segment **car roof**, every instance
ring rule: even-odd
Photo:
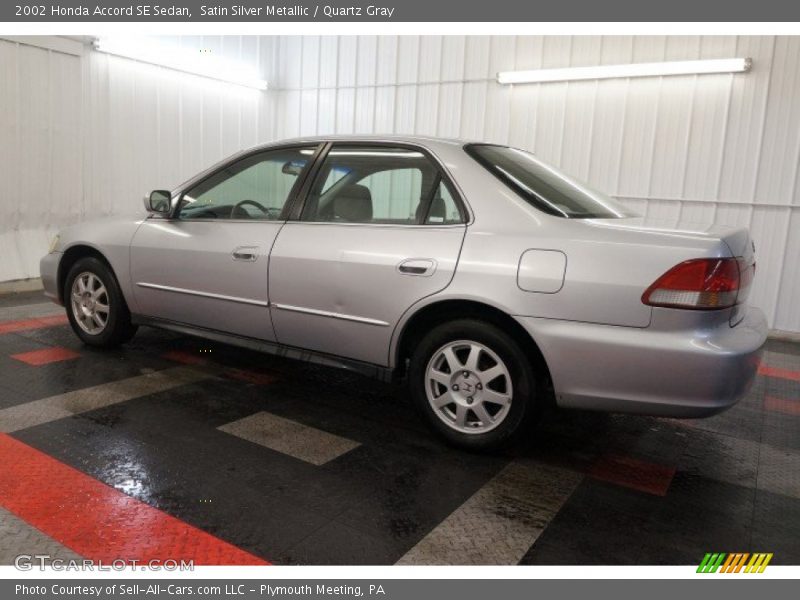
[[[300,143],[345,142],[371,142],[408,143],[434,149],[438,146],[458,147],[471,143],[478,143],[474,140],[454,138],[442,138],[430,136],[387,134],[367,134],[363,135],[355,134],[335,134],[333,135],[323,135],[299,137],[277,140],[256,146],[249,150],[256,150],[260,148],[268,148],[273,146]]]

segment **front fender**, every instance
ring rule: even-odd
[[[60,258],[57,277],[56,291],[60,297],[59,287],[65,275],[64,269],[81,249],[88,249],[102,256],[109,264],[116,277],[124,297],[131,311],[136,312],[135,299],[133,292],[130,271],[130,246],[136,232],[144,219],[137,217],[114,217],[82,223],[68,228],[60,232],[61,245],[59,249],[63,253]]]

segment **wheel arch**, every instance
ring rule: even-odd
[[[547,379],[547,387],[550,387],[550,371],[544,356],[536,342],[520,323],[504,311],[494,306],[476,300],[456,299],[444,299],[426,305],[420,308],[406,320],[401,329],[394,347],[393,360],[396,376],[403,377],[406,373],[407,363],[415,346],[432,326],[458,319],[469,318],[491,323],[512,337],[529,357],[537,372]]]
[[[66,249],[59,263],[57,276],[58,292],[58,297],[61,302],[65,302],[64,293],[64,287],[67,275],[72,267],[78,260],[88,257],[92,257],[96,258],[105,264],[116,278],[117,276],[112,265],[105,255],[95,247],[90,245],[81,243],[73,245]]]

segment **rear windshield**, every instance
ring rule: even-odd
[[[616,201],[605,195],[589,188],[556,169],[542,162],[530,153],[509,147],[486,144],[470,144],[465,147],[466,151],[483,166],[515,191],[530,204],[549,214],[565,218],[618,218],[636,215]]]

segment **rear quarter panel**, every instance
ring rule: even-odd
[[[709,256],[731,256],[728,247],[717,237],[677,231],[637,229],[621,226],[628,219],[598,220],[566,219],[547,215],[529,205],[471,158],[459,147],[459,153],[448,147],[443,150],[447,155],[444,160],[473,213],[454,279],[446,291],[447,297],[481,300],[512,315],[539,317],[645,328],[651,320],[651,308],[641,303],[641,296],[648,286],[672,266],[686,259]],[[566,269],[563,286],[554,293],[524,291],[517,284],[517,273],[522,255],[529,249],[560,251],[566,255]]]

